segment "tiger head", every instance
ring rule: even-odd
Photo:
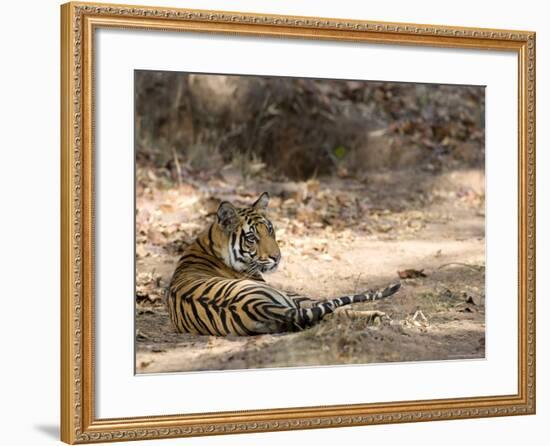
[[[269,198],[269,194],[264,191],[251,207],[237,208],[232,204],[226,201],[221,203],[217,211],[217,219],[214,224],[219,228],[218,233],[221,239],[223,249],[221,254],[226,265],[238,272],[244,272],[252,275],[258,272],[264,273],[274,271],[278,265],[281,257],[280,249],[276,240],[273,225],[266,215]]]

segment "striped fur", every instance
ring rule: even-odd
[[[265,192],[250,208],[236,208],[228,202],[221,203],[218,209],[216,221],[188,247],[178,262],[168,289],[167,303],[171,321],[178,332],[183,332],[214,336],[240,335],[244,336],[302,330],[316,324],[339,307],[355,303],[384,298],[393,295],[401,285],[396,284],[379,291],[369,291],[362,294],[350,295],[322,301],[280,291],[266,284],[260,274],[275,270],[280,260],[280,254],[272,224],[265,215],[269,197]]]

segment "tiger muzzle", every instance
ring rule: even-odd
[[[277,254],[273,256],[270,256],[266,259],[264,259],[259,262],[261,266],[261,270],[263,273],[267,272],[271,272],[275,271],[279,264],[281,257],[280,253]]]

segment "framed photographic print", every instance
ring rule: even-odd
[[[61,438],[69,444],[529,414],[535,413],[535,34],[531,32],[99,4],[73,2],[62,5],[62,191],[62,415]]]

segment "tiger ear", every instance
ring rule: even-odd
[[[269,195],[267,192],[263,192],[260,196],[254,203],[252,206],[254,209],[263,210],[267,209],[269,201]]]
[[[229,232],[233,231],[238,226],[239,222],[239,217],[236,208],[230,203],[225,201],[220,204],[218,208],[217,213],[218,222],[224,231]]]

